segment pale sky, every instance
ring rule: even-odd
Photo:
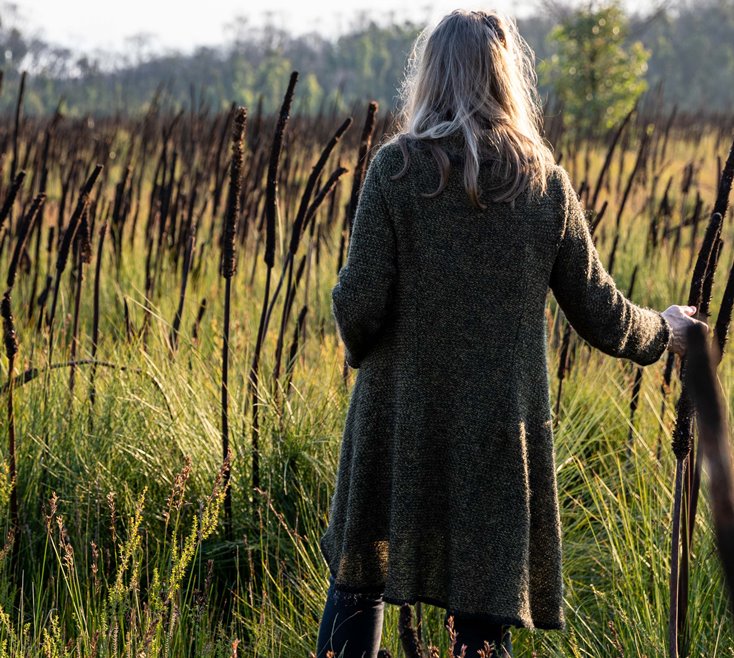
[[[4,27],[19,27],[24,34],[39,37],[46,41],[81,51],[90,52],[98,48],[108,52],[128,50],[131,44],[126,38],[143,32],[152,35],[150,48],[157,52],[173,49],[188,51],[199,45],[216,46],[230,39],[237,24],[237,16],[245,18],[249,26],[262,26],[270,16],[270,22],[297,35],[317,31],[330,36],[337,36],[349,31],[362,11],[381,24],[408,19],[422,25],[430,24],[457,7],[469,9],[495,9],[518,17],[537,11],[539,0],[117,0],[0,0],[0,14]],[[623,0],[623,5],[630,11],[644,11],[653,4],[651,0]],[[658,0],[654,4],[665,3],[671,0]]]
[[[246,16],[250,25],[257,26],[265,22],[267,12],[271,12],[272,23],[296,34],[318,31],[327,34],[341,34],[347,32],[361,10],[369,8],[369,13],[379,24],[388,22],[391,15],[399,22],[407,18],[424,25],[457,7],[495,9],[517,15],[526,14],[534,5],[534,0],[496,0],[489,2],[477,0],[371,0],[124,0],[118,2],[99,0],[14,0],[19,18],[8,21],[9,11],[2,9],[3,24],[15,23],[23,32],[36,35],[47,41],[80,50],[90,51],[96,48],[118,51],[126,48],[125,37],[142,32],[155,34],[154,50],[173,48],[188,50],[197,45],[216,45],[228,39],[236,16]]]

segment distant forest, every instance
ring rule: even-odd
[[[126,56],[80,54],[36,38],[25,37],[17,28],[7,28],[0,14],[0,54],[4,53],[0,113],[13,112],[21,71],[28,70],[24,102],[25,114],[51,113],[63,96],[63,112],[68,116],[142,113],[161,84],[166,102],[175,109],[194,106],[220,110],[234,102],[254,108],[261,95],[264,111],[277,109],[292,69],[300,72],[296,111],[316,112],[323,106],[348,111],[355,103],[375,98],[382,108],[393,108],[409,50],[422,25],[410,22],[385,26],[366,19],[346,34],[332,40],[315,33],[297,37],[272,26],[254,29],[245,22],[233,26],[219,48],[200,47],[191,53],[156,53],[142,36]],[[734,0],[698,0],[687,5],[659,9],[648,15],[630,15],[630,40],[641,41],[651,54],[646,75],[649,90],[661,83],[664,103],[684,111],[728,111],[734,108]],[[553,53],[547,34],[567,10],[551,4],[547,11],[517,21],[520,30],[540,61]],[[548,91],[541,82],[541,94]]]

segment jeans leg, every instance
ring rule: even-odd
[[[365,595],[346,595],[335,591],[333,577],[330,576],[330,584],[320,625],[317,643],[317,658],[326,658],[328,650],[333,651],[335,658],[377,658],[381,640],[384,612],[384,603],[381,597],[373,597]]]
[[[465,657],[470,658],[477,656],[479,649],[484,649],[484,641],[494,645],[494,649],[491,654],[491,658],[513,658],[510,627],[498,624],[492,624],[480,620],[463,618],[459,616],[454,616],[454,630],[457,634],[456,641],[453,652],[455,658],[460,658],[462,645],[467,645]],[[448,622],[449,613],[444,614],[444,625]]]

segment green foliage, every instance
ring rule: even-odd
[[[160,276],[161,298],[153,304],[150,343],[125,339],[122,299],[127,298],[134,327],[142,322],[145,267],[142,224],[137,242],[126,243],[119,281],[105,269],[112,254],[104,253],[100,356],[129,369],[98,371],[95,407],[87,400],[89,370],[82,370],[73,396],[62,369],[15,389],[22,522],[21,584],[9,569],[6,454],[0,454],[0,658],[49,656],[245,658],[307,656],[313,650],[329,581],[318,543],[327,521],[345,417],[354,380],[342,382],[343,352],[329,319],[328,292],[334,280],[336,249],[326,249],[314,266],[313,312],[291,389],[274,397],[270,358],[276,346],[273,331],[267,337],[260,392],[261,494],[251,494],[249,404],[231,406],[234,459],[232,472],[234,541],[224,540],[221,530],[220,368],[222,300],[216,254],[209,251],[199,277],[193,277],[184,316],[187,327],[202,296],[210,300],[197,341],[183,330],[177,354],[170,355],[168,338],[180,273],[166,258]],[[628,455],[629,401],[634,374],[629,365],[578,345],[571,374],[565,381],[554,445],[563,536],[564,582],[568,632],[512,631],[516,658],[546,657],[666,656],[670,517],[675,459],[668,446],[680,381],[675,377],[662,409],[662,361],[646,368]],[[734,655],[734,638],[715,546],[705,479],[696,524],[690,599],[691,658]],[[634,264],[640,262],[636,300],[659,308],[678,299],[680,285],[689,275],[687,252],[674,252],[666,241],[656,258],[643,260],[647,218],[628,215],[622,230],[629,238],[618,253],[615,279],[626,290]],[[238,268],[229,387],[234,400],[243,400],[265,284],[265,268]],[[708,154],[702,167],[701,190],[711,190],[716,136],[708,133],[698,144],[672,138],[670,170],[679,172],[698,153]],[[442,609],[425,604],[422,629],[425,643],[448,649]],[[42,353],[43,339],[19,313],[20,356]],[[398,606],[387,605],[382,644],[399,656]],[[718,369],[725,391],[734,388],[734,362],[727,356]],[[605,150],[591,144],[591,178],[600,169]],[[631,206],[645,208],[648,191],[645,186],[632,192]],[[23,277],[18,284],[18,309],[30,293]],[[82,298],[82,318],[91,317],[89,286]],[[60,317],[69,315],[73,296],[62,295]],[[549,364],[558,364],[558,342],[550,339]],[[713,300],[720,300],[726,277],[715,280]],[[130,135],[121,130],[114,148],[121,153]],[[622,178],[626,179],[636,145],[630,144]],[[150,159],[143,174],[146,186],[152,178],[155,161]],[[7,422],[0,423],[0,445],[7,446]],[[600,231],[600,250],[608,254],[610,240]],[[8,248],[0,256],[0,271],[7,271]],[[558,379],[552,377],[551,397],[556,400]],[[256,523],[251,518],[253,501],[260,507]],[[733,229],[727,224],[723,238],[730,244]],[[107,194],[120,172],[110,173]],[[81,350],[88,357],[89,341],[85,335]],[[685,233],[682,244],[689,248],[692,233]],[[348,151],[343,160],[354,162],[355,151]],[[295,152],[310,162],[315,153]]]
[[[552,29],[548,37],[557,47],[557,51],[548,59],[541,63],[541,73],[552,85],[563,104],[565,112],[571,120],[570,129],[584,135],[591,134],[598,129],[608,129],[617,123],[632,108],[638,96],[648,88],[644,77],[650,52],[638,41],[627,44],[629,22],[619,4],[616,0],[597,9],[590,6],[575,11],[564,21]]]

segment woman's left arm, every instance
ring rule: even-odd
[[[331,291],[331,309],[340,335],[345,346],[345,356],[348,364],[353,368],[359,368],[363,359],[374,345],[388,315],[397,271],[396,240],[394,226],[382,188],[381,155],[379,151],[370,162],[360,194],[354,218],[346,262],[338,274],[338,281]]]

